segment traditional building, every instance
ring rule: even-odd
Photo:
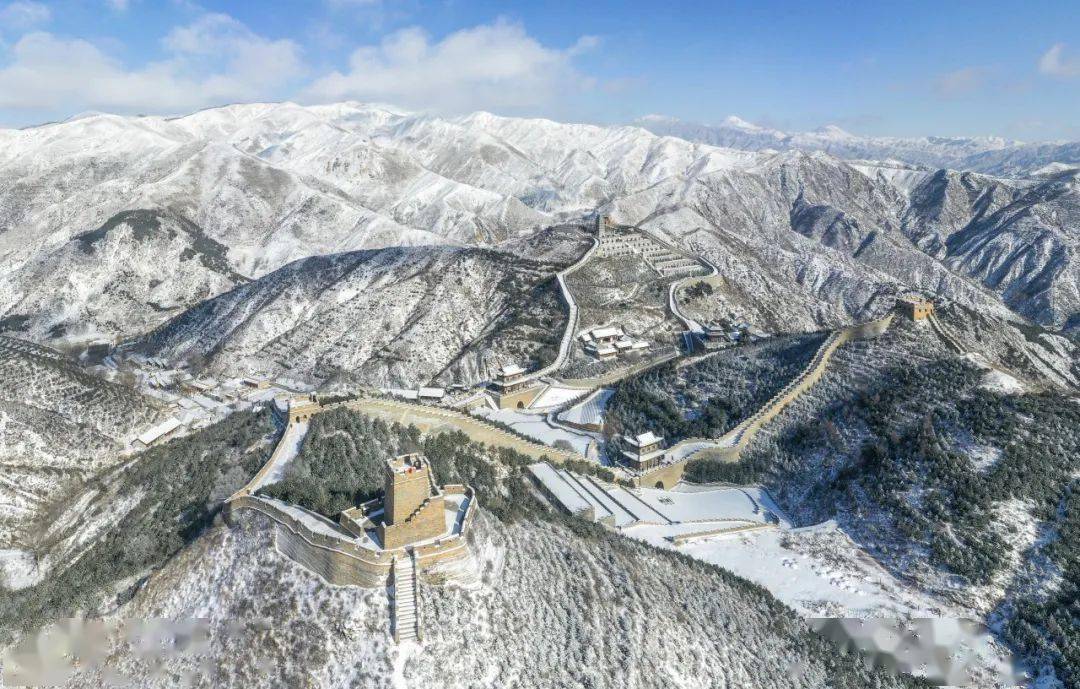
[[[623,330],[618,327],[602,327],[592,330],[589,334],[594,342],[601,344],[611,344],[618,340],[624,336]]]
[[[506,365],[500,369],[496,379],[491,384],[491,388],[499,408],[523,408],[529,405],[540,393],[543,387],[537,380],[526,377],[525,369],[517,365]]]
[[[907,295],[898,299],[896,304],[899,311],[905,316],[914,321],[919,321],[924,320],[934,313],[933,303],[929,300],[920,296],[912,295]]]
[[[708,351],[714,351],[727,346],[734,341],[729,331],[720,325],[715,323],[710,323],[703,326],[703,330],[695,335],[698,346]],[[737,339],[737,331],[735,334]]]
[[[636,341],[627,336],[622,328],[617,326],[604,326],[583,332],[580,336],[586,353],[602,361],[606,361],[631,352],[643,350],[649,348],[649,343],[641,340]]]
[[[663,438],[657,436],[650,431],[636,436],[624,437],[623,441],[625,446],[622,452],[623,460],[629,467],[639,471],[645,471],[659,466],[664,453],[663,444]]]
[[[417,396],[420,401],[429,402],[439,402],[447,395],[444,389],[440,387],[420,387],[417,391]]]

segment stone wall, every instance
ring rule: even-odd
[[[649,487],[659,484],[668,488],[680,480],[688,462],[693,459],[703,458],[724,461],[738,461],[742,450],[746,447],[762,426],[777,415],[804,392],[817,383],[825,372],[827,363],[837,348],[850,341],[875,337],[885,332],[894,318],[892,314],[881,319],[835,331],[818,350],[803,371],[756,412],[722,437],[716,440],[716,445],[692,452],[679,461],[634,478],[635,485]],[[690,439],[672,447],[691,442],[701,442],[703,439]]]
[[[279,552],[317,574],[329,583],[336,585],[373,587],[384,586],[389,576],[394,554],[388,551],[378,552],[363,548],[347,540],[316,532],[268,500],[254,496],[245,495],[233,499],[229,504],[230,515],[239,517],[244,511],[255,512],[271,519],[275,524],[275,546]]]
[[[395,557],[406,557],[406,548],[376,551],[361,547],[350,541],[315,532],[294,517],[267,500],[256,496],[241,495],[233,497],[228,504],[228,518],[241,518],[246,513],[256,513],[268,518],[275,524],[275,546],[278,552],[317,574],[330,584],[346,586],[379,587],[387,585]],[[472,488],[457,484],[444,487],[447,494],[465,494],[469,500],[460,533],[411,549],[416,552],[417,566],[425,570],[436,563],[469,557],[468,547],[463,535],[471,526],[476,509],[475,494]]]
[[[407,425],[412,423],[424,430],[425,425],[433,426],[440,424],[450,425],[466,433],[472,440],[487,445],[502,445],[537,459],[544,457],[555,463],[562,463],[571,459],[585,459],[581,454],[547,446],[508,432],[481,419],[454,410],[411,404],[394,400],[370,398],[364,398],[330,405],[323,408],[328,409],[338,406],[345,406],[362,413]],[[423,421],[423,417],[430,417],[430,422]]]
[[[546,387],[540,384],[538,384],[513,392],[505,394],[494,393],[494,396],[500,409],[522,409],[528,407],[543,391]]]
[[[385,470],[384,511],[385,524],[392,525],[404,522],[427,500],[431,497],[433,488],[428,463],[425,459],[421,468],[408,471],[396,471],[388,465]]]
[[[381,524],[378,531],[384,548],[391,549],[400,548],[415,542],[431,538],[445,531],[446,527],[444,514],[445,508],[445,502],[442,494],[431,497],[413,514],[406,519],[392,524]]]

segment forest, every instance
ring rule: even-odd
[[[108,597],[131,597],[142,580],[126,591],[114,591],[116,583],[159,567],[208,528],[222,508],[222,500],[244,485],[267,460],[278,434],[267,410],[235,412],[216,424],[194,433],[147,449],[110,475],[98,478],[95,484],[116,492],[118,504],[126,497],[139,497],[133,508],[97,539],[72,565],[43,579],[39,584],[0,596],[0,643],[5,642],[13,630],[39,627],[43,622],[95,611]]]
[[[802,371],[825,339],[823,334],[784,337],[723,351],[685,366],[672,362],[620,381],[608,403],[605,421],[605,433],[635,435],[650,431],[666,439],[669,444],[688,437],[719,437],[748,417]]]
[[[798,484],[801,509],[823,519],[840,512],[885,515],[885,527],[913,548],[924,549],[932,566],[961,578],[966,587],[990,584],[1011,561],[1013,527],[997,519],[997,507],[1010,499],[1025,502],[1050,535],[1047,553],[1063,574],[1062,584],[1048,600],[1022,599],[1004,629],[1008,638],[1023,650],[1050,659],[1069,689],[1080,689],[1080,639],[1076,579],[1080,549],[1075,478],[1080,470],[1080,406],[1067,396],[1053,391],[1009,396],[980,386],[985,371],[959,358],[939,358],[917,366],[890,366],[878,372],[869,384],[829,401],[821,412],[796,418],[750,447],[738,464],[691,461],[686,478],[695,481],[763,482],[783,492]],[[825,458],[825,470],[809,464],[808,458]],[[833,394],[827,377],[820,398]],[[992,460],[975,462],[988,452]]]

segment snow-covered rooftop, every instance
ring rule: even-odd
[[[172,416],[163,421],[140,434],[137,439],[143,444],[148,446],[156,440],[180,427],[182,424],[178,417]]]
[[[591,334],[594,338],[601,339],[619,337],[623,335],[623,332],[621,328],[613,327],[603,327],[594,329]]]
[[[519,365],[515,364],[509,364],[501,367],[499,371],[500,375],[504,377],[508,377],[521,374],[525,372],[525,369]]]
[[[653,432],[649,431],[627,439],[627,442],[638,447],[642,447],[654,444],[662,441],[664,438],[656,436]]]

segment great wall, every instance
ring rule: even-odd
[[[668,450],[677,453],[679,448],[694,445],[701,445],[675,462],[664,465],[653,471],[644,473],[634,481],[637,486],[652,485],[667,488],[681,480],[687,463],[693,459],[706,458],[722,461],[737,461],[743,449],[749,444],[760,428],[820,380],[833,353],[842,345],[852,340],[878,336],[888,328],[894,316],[890,314],[883,318],[833,332],[820,347],[802,372],[756,412],[723,436],[715,439],[701,438],[685,439]]]
[[[460,498],[460,528],[445,535],[395,547],[375,547],[344,517],[341,525],[314,513],[256,494],[259,488],[284,475],[287,462],[298,453],[307,425],[315,415],[340,407],[430,433],[446,430],[462,431],[472,442],[513,449],[547,466],[586,460],[582,454],[544,444],[506,430],[473,415],[447,408],[366,395],[324,402],[312,395],[292,398],[286,413],[273,408],[285,429],[265,465],[227,501],[230,519],[247,510],[273,521],[275,549],[331,584],[344,586],[387,587],[392,601],[391,630],[396,641],[419,639],[422,634],[418,605],[421,578],[435,564],[466,559],[470,555],[464,536],[476,513],[475,494],[469,486],[445,485],[442,493]],[[687,438],[667,448],[662,465],[639,473],[615,469],[623,487],[602,485],[590,477],[581,479],[561,469],[553,471],[565,481],[571,502],[576,498],[595,519],[612,527],[640,524],[693,524],[693,518],[675,522],[637,496],[627,487],[669,489],[681,480],[689,461],[705,458],[734,463],[760,429],[821,379],[834,352],[847,342],[881,335],[895,318],[892,313],[877,320],[836,330],[825,339],[803,370],[758,410],[719,438]],[[534,381],[560,370],[573,344],[580,313],[564,278],[584,265],[603,245],[596,240],[579,260],[556,276],[569,314],[555,362],[527,376]],[[600,387],[676,359],[684,366],[717,353],[681,356],[674,352],[592,379],[555,381],[561,386],[583,390],[571,403],[591,397]],[[707,528],[674,534],[670,540],[676,545],[715,535],[773,527],[769,522],[709,518],[700,521],[714,523]],[[677,288],[693,276],[670,283],[667,308],[692,332],[701,325],[677,308]],[[962,349],[937,320],[931,308],[925,306],[930,327],[956,352]],[[550,412],[544,417],[557,424],[558,415]],[[425,499],[413,513],[419,513],[429,502]],[[711,277],[717,274],[716,267],[708,263]],[[572,405],[559,404],[556,412]],[[548,378],[543,391],[553,385]],[[443,511],[441,496],[437,508]]]

